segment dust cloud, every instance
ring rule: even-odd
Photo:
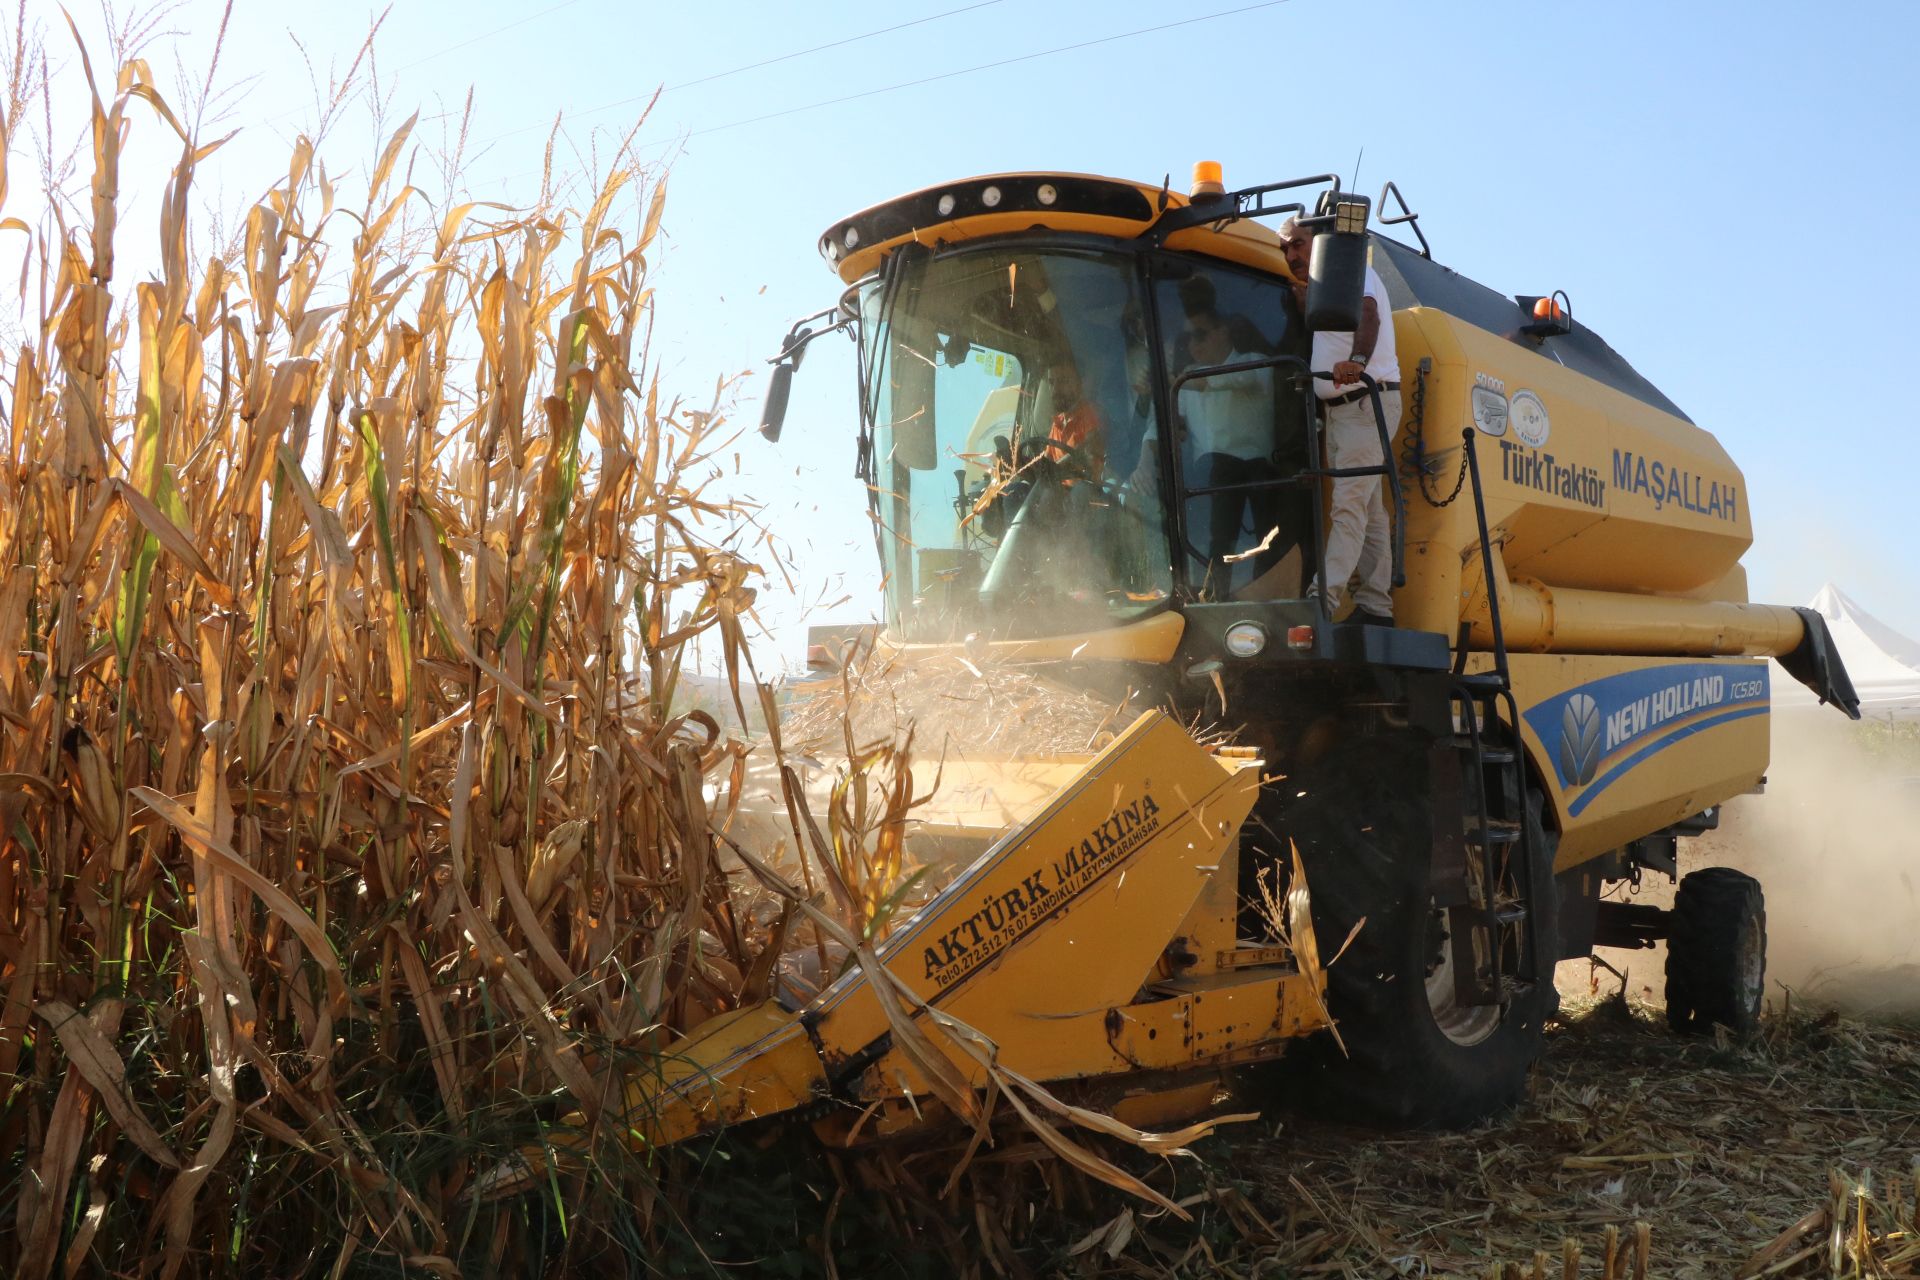
[[[1721,829],[1693,842],[1681,870],[1712,864],[1731,865],[1759,878],[1765,891],[1769,931],[1768,973],[1770,1001],[1783,999],[1782,984],[1793,991],[1793,1000],[1837,1007],[1859,1014],[1920,1017],[1920,736],[1912,726],[1856,725],[1825,709],[1777,714],[1773,719],[1772,761],[1764,794],[1736,798],[1724,807]]]

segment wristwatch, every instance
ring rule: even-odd
[[[1349,359],[1353,362],[1358,364],[1364,368],[1370,360],[1370,354],[1351,353]]]

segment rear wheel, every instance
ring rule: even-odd
[[[1352,943],[1328,972],[1328,1002],[1346,1052],[1326,1038],[1306,1049],[1296,1080],[1349,1111],[1377,1122],[1403,1126],[1466,1126],[1513,1105],[1524,1096],[1527,1072],[1544,1047],[1544,1023],[1558,1005],[1549,970],[1546,981],[1512,989],[1498,1005],[1467,1005],[1457,998],[1448,914],[1434,906],[1426,885],[1430,855],[1421,782],[1426,776],[1418,750],[1391,751],[1370,743],[1367,751],[1321,771],[1287,821],[1303,855],[1320,953],[1330,958],[1352,932]],[[1540,797],[1533,793],[1525,810],[1533,854],[1531,901],[1520,904],[1520,845],[1493,859],[1497,898],[1527,908],[1541,956],[1557,956],[1557,894],[1552,876],[1554,841],[1542,822]],[[1502,971],[1513,973],[1519,961],[1517,929],[1502,930]]]
[[[1691,872],[1680,882],[1671,915],[1666,972],[1667,1019],[1671,1028],[1682,1033],[1706,1033],[1717,1023],[1742,1036],[1756,1028],[1764,1000],[1766,929],[1764,896],[1758,880],[1730,868],[1713,867]]]

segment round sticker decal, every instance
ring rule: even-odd
[[[1526,389],[1515,392],[1511,398],[1510,411],[1514,434],[1523,443],[1532,447],[1539,447],[1545,444],[1550,434],[1550,420],[1546,407],[1536,393]]]

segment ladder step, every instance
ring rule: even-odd
[[[1528,914],[1524,904],[1514,903],[1488,910],[1473,906],[1463,908],[1469,927],[1479,929],[1510,926],[1523,922]]]
[[[1470,842],[1478,842],[1491,846],[1517,843],[1521,838],[1521,829],[1519,823],[1505,820],[1490,819],[1483,830],[1476,830],[1470,826],[1465,833],[1465,838]]]
[[[1515,751],[1509,747],[1482,745],[1480,755],[1482,763],[1488,765],[1508,765],[1514,763],[1517,757]],[[1473,744],[1469,737],[1462,736],[1455,739],[1455,747],[1464,752],[1471,753]]]
[[[1453,678],[1455,691],[1481,695],[1507,692],[1509,685],[1508,679],[1494,672],[1458,675]]]

